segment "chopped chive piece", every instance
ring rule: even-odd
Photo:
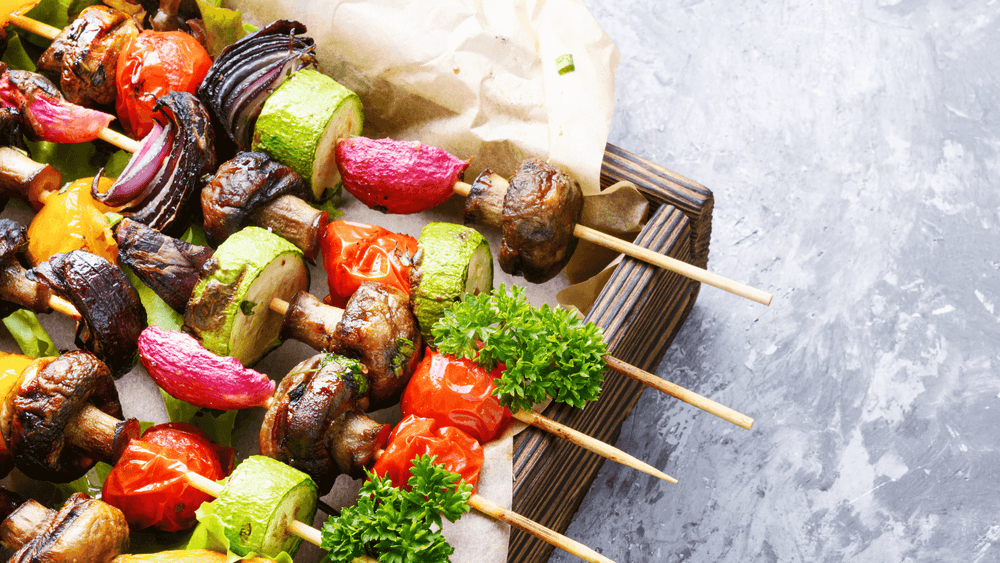
[[[560,56],[556,59],[557,69],[559,74],[562,75],[571,72],[575,70],[575,66],[573,62],[573,58],[571,54],[565,54]]]

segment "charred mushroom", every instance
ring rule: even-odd
[[[127,14],[102,5],[96,5],[84,9],[79,16],[60,32],[38,60],[39,70],[59,77],[60,88],[68,101],[85,106],[110,105],[116,100],[115,77],[119,52],[139,33],[139,29]]]
[[[0,219],[0,298],[5,304],[0,307],[0,313],[5,316],[17,308],[22,307],[38,313],[50,312],[49,301],[53,293],[47,285],[27,278],[27,270],[17,261],[16,254],[24,250],[27,245],[26,229],[11,219]]]
[[[82,493],[76,493],[70,496],[58,512],[48,511],[39,505],[30,507],[36,518],[12,523],[4,522],[4,528],[11,529],[16,524],[27,526],[36,524],[32,530],[19,529],[9,535],[14,540],[30,537],[30,541],[21,546],[11,559],[10,563],[108,563],[129,547],[129,529],[123,514],[120,510],[102,501],[94,499]]]
[[[201,269],[215,252],[210,248],[194,245],[163,234],[141,223],[125,218],[115,228],[115,236],[119,250],[119,259],[125,264],[148,286],[170,306],[178,312],[183,313],[194,287],[199,282]]]
[[[216,166],[214,132],[206,109],[193,94],[174,91],[160,98],[154,109],[163,112],[169,123],[163,127],[155,126],[113,185],[105,192],[91,191],[96,200],[120,208],[122,214],[171,236],[180,236],[196,215],[197,193],[203,182],[203,177],[212,172]]]
[[[289,464],[309,474],[316,482],[321,495],[328,492],[339,473],[344,473],[356,478],[364,478],[364,469],[374,463],[376,452],[386,445],[390,429],[389,425],[376,423],[364,414],[368,406],[366,370],[359,362],[331,354],[319,354],[297,365],[281,381],[265,417],[260,436],[261,453]]]
[[[217,245],[243,227],[252,224],[272,231],[300,248],[308,261],[314,262],[319,250],[319,239],[328,222],[328,213],[314,208],[304,200],[312,191],[297,173],[260,152],[241,152],[234,158],[222,164],[216,173],[202,190],[201,199],[205,230],[210,242]]]
[[[502,236],[501,247],[498,252],[498,261],[503,271],[513,275],[523,275],[528,282],[542,283],[554,277],[565,266],[576,247],[577,239],[572,233],[582,211],[583,198],[578,182],[554,166],[537,159],[525,160],[509,182],[490,170],[484,170],[472,185],[465,207],[465,222],[488,225],[500,229]]]
[[[72,351],[55,358],[40,360],[29,365],[0,408],[0,431],[18,468],[37,479],[58,482],[69,482],[82,476],[98,461],[115,462],[131,438],[138,437],[140,424],[134,419],[123,420],[121,406],[111,373],[105,364],[88,352]]]
[[[367,367],[371,389],[369,393],[372,411],[397,403],[423,353],[423,339],[416,321],[410,309],[408,296],[397,288],[376,283],[363,283],[351,297],[343,311],[324,304],[306,292],[300,292],[291,300],[283,321],[281,337],[299,340],[320,351],[332,351],[359,359]]]
[[[102,257],[82,250],[75,250],[68,253],[58,254],[27,272],[28,276],[42,281],[61,295],[70,300],[82,317],[76,327],[76,345],[93,353],[108,366],[115,378],[126,374],[138,360],[137,340],[146,323],[146,313],[136,292],[122,270]]]

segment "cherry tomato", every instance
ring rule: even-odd
[[[404,418],[393,430],[390,436],[388,445],[373,467],[373,471],[380,476],[388,476],[396,487],[405,486],[411,475],[412,460],[421,455],[429,455],[436,456],[436,462],[444,465],[451,472],[459,473],[465,481],[475,489],[478,482],[479,472],[484,462],[484,455],[482,447],[476,440],[464,432],[454,427],[439,427],[434,420],[411,415]]]
[[[42,206],[29,225],[27,233],[29,241],[27,253],[29,260],[36,265],[49,259],[52,255],[82,249],[106,258],[112,264],[116,263],[118,252],[117,244],[104,213],[115,209],[95,200],[91,194],[92,178],[84,178],[72,182],[58,192],[49,192],[40,196]],[[98,188],[105,191],[113,184],[114,179],[101,177]]]
[[[212,497],[194,488],[182,474],[192,471],[213,480],[219,480],[232,470],[233,450],[214,445],[202,431],[192,425],[183,423],[168,423],[149,428],[139,440],[132,439],[104,483],[101,499],[122,510],[131,528],[137,530],[152,527],[165,531],[175,531],[190,528],[196,523],[195,510],[204,502],[211,501]],[[220,448],[225,458],[220,460]]]
[[[330,222],[321,239],[324,269],[327,273],[330,295],[323,300],[330,305],[343,308],[349,298],[363,282],[369,281],[392,285],[409,295],[409,275],[411,259],[419,247],[415,238],[405,235],[393,233],[381,227],[346,221]]]
[[[152,128],[154,118],[153,110],[156,100],[172,91],[184,91],[194,94],[213,62],[204,47],[192,35],[179,31],[143,31],[126,45],[119,56],[116,74],[116,85],[117,91],[116,108],[118,116],[126,130],[136,138],[143,138]]]
[[[502,366],[490,373],[471,360],[459,359],[429,349],[408,383],[400,404],[403,417],[411,415],[435,419],[439,425],[459,428],[482,443],[491,441],[505,430],[512,417],[510,410],[500,405],[498,399],[491,394],[495,388],[494,379],[500,377]]]

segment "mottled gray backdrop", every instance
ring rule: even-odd
[[[625,425],[618,446],[679,478],[676,486],[606,463],[568,532],[618,562],[641,561],[1000,561],[1000,472],[997,468],[1000,413],[1000,5],[997,1],[850,0],[830,2],[587,0],[587,4],[621,50],[615,123],[610,141],[711,187],[716,198],[709,269],[770,291],[776,296],[769,309],[707,287],[657,372],[757,419],[749,432],[648,390]],[[553,563],[576,560],[556,553]]]

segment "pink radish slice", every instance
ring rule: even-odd
[[[275,385],[266,375],[244,367],[236,358],[219,356],[207,350],[193,337],[178,331],[167,331],[153,325],[143,330],[138,340],[140,360],[154,381],[170,395],[199,407],[223,410],[230,410],[264,406],[274,393]]]
[[[454,186],[470,162],[461,160],[440,148],[415,142],[395,141],[391,139],[381,139],[375,140],[362,137],[353,137],[339,141],[336,150],[336,160],[345,189],[367,206],[386,213],[407,214],[421,212],[437,206],[448,200],[454,192]]]

